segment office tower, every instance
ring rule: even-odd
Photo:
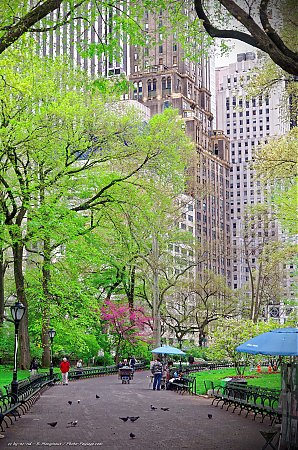
[[[96,8],[96,14],[94,10],[95,5],[91,2],[76,9],[78,17],[64,25],[45,33],[35,33],[35,39],[39,47],[39,51],[40,55],[53,57],[61,55],[66,56],[75,61],[76,64],[93,76],[113,76],[129,73],[128,61],[129,48],[126,41],[119,35],[119,53],[116,57],[109,56],[107,52],[98,55],[95,46],[102,47],[108,46],[109,42],[109,33],[113,26],[113,13],[112,9],[102,8]],[[69,9],[69,5],[63,4],[46,18],[52,22],[57,24]],[[119,5],[117,10],[120,15],[123,6]]]
[[[175,34],[164,37],[160,31],[166,20],[166,12],[160,10],[158,18],[147,15],[144,19],[144,29],[151,33],[155,33],[159,43],[154,47],[142,47],[134,46],[130,48],[130,73],[129,78],[133,85],[131,97],[149,107],[152,114],[161,113],[165,108],[172,107],[177,108],[184,119],[187,133],[195,143],[197,152],[196,157],[188,171],[190,178],[188,189],[190,214],[185,214],[186,219],[191,220],[191,224],[181,219],[180,228],[189,230],[200,241],[202,248],[206,253],[206,257],[199,267],[200,274],[205,269],[209,269],[226,277],[230,284],[230,227],[229,204],[229,153],[228,142],[224,134],[213,129],[213,115],[211,111],[211,102],[210,83],[212,79],[210,73],[210,60],[206,57],[200,58],[200,62],[196,63],[184,57],[184,52]]]
[[[251,271],[260,270],[258,259],[264,245],[282,239],[281,232],[277,221],[269,209],[267,215],[260,214],[250,217],[247,211],[250,206],[264,204],[266,193],[260,182],[256,178],[250,163],[253,157],[254,148],[261,143],[266,143],[269,137],[282,135],[289,130],[289,122],[282,119],[282,98],[284,91],[284,81],[280,82],[270,96],[262,95],[250,98],[246,94],[245,88],[251,77],[251,71],[258,63],[256,56],[253,52],[237,54],[237,62],[225,67],[221,67],[216,70],[217,100],[217,128],[222,129],[230,139],[231,165],[230,183],[231,189],[231,211],[232,245],[233,256],[232,263],[232,288],[238,289],[249,285]],[[271,285],[271,292],[267,292],[267,312],[270,316],[270,309],[279,302],[280,294]],[[282,268],[277,275],[282,286]]]

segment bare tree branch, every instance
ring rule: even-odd
[[[259,11],[261,23],[264,28],[263,30],[251,16],[234,1],[230,0],[219,0],[219,3],[239,22],[244,26],[249,33],[242,32],[234,29],[230,30],[220,29],[212,24],[204,9],[202,0],[194,0],[194,5],[198,18],[202,20],[202,24],[209,35],[214,38],[233,39],[239,40],[263,51],[268,54],[273,61],[289,74],[298,75],[298,53],[290,50],[277,33],[270,25],[267,13],[268,0],[261,0]]]

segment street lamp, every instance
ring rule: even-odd
[[[50,379],[53,379],[53,340],[56,334],[55,328],[54,330],[53,328],[48,330],[48,334],[50,339],[51,344],[50,347]]]
[[[14,360],[13,379],[11,385],[11,393],[13,398],[15,402],[17,401],[18,393],[17,369],[17,364],[18,344],[18,340],[19,324],[24,315],[26,308],[21,302],[17,301],[10,309],[11,309],[11,314],[14,322],[15,328],[15,335],[14,356]]]

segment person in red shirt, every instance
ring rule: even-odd
[[[70,364],[65,356],[62,360],[62,361],[60,364],[60,370],[62,374],[62,384],[64,385],[68,385],[68,373],[70,369]]]

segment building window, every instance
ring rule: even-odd
[[[171,94],[171,83],[172,85],[171,81],[171,77],[167,77],[167,81],[166,86],[168,96],[169,95]]]
[[[177,56],[173,56],[173,66],[176,66],[177,64]]]
[[[177,43],[174,43],[173,46],[173,51],[176,52],[177,50]]]
[[[159,53],[162,54],[163,52],[163,45],[159,45]]]
[[[148,98],[155,98],[156,96],[156,79],[151,80],[153,81],[149,80],[148,81],[147,83],[148,87]]]
[[[141,80],[138,84],[138,92],[139,98],[142,98],[142,84]]]

